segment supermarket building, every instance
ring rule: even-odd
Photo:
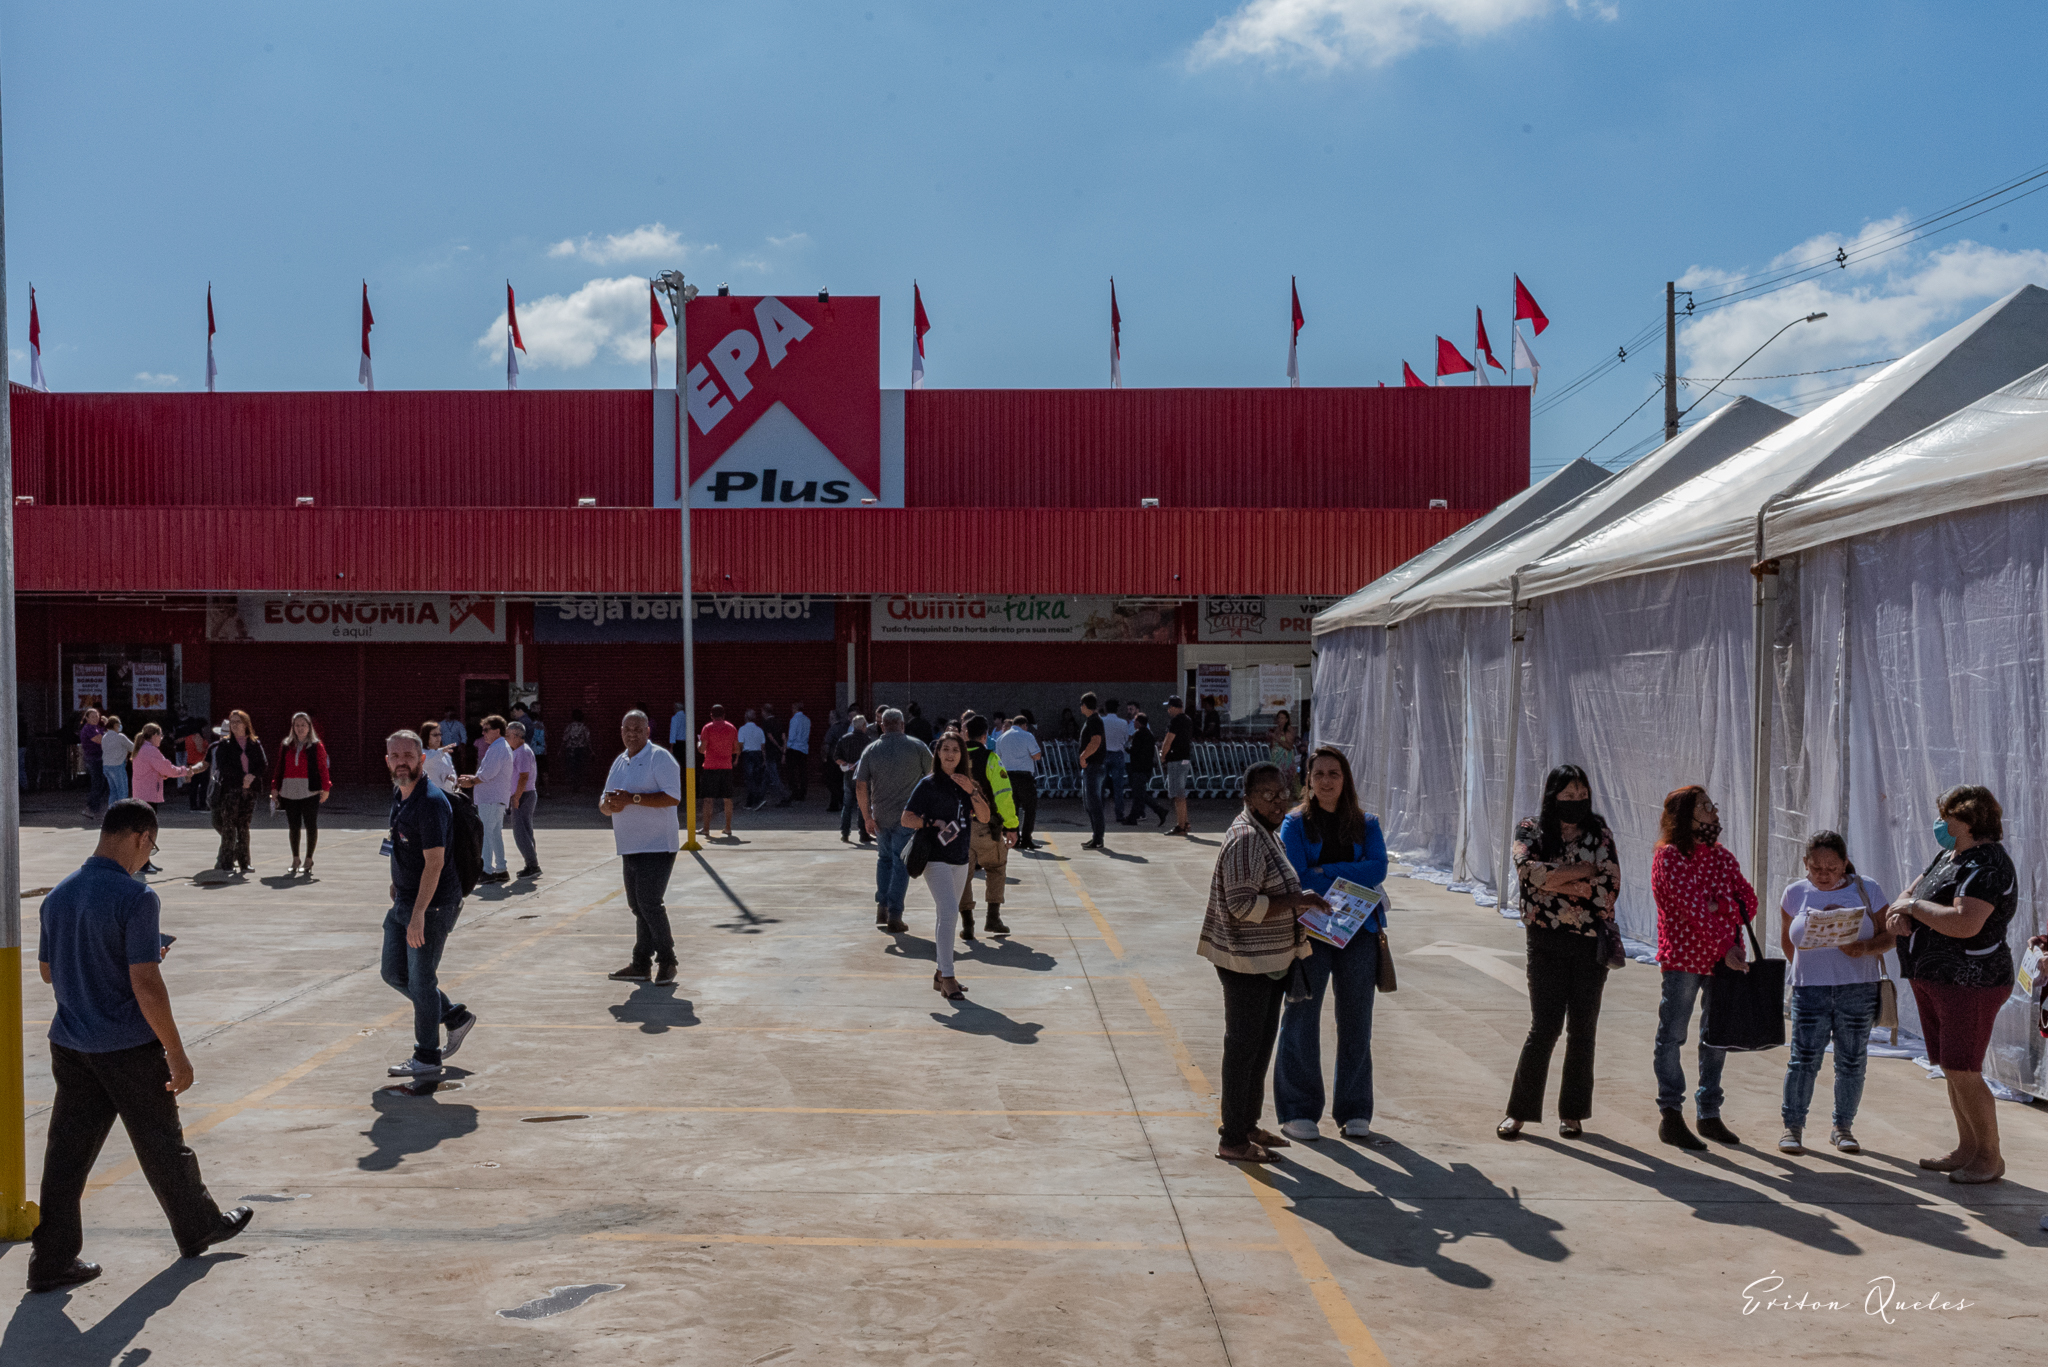
[[[157,395],[9,393],[18,589],[14,615],[24,738],[55,735],[89,701],[136,721],[249,709],[268,738],[298,709],[316,717],[345,780],[377,775],[381,735],[455,708],[471,719],[531,694],[554,728],[582,708],[601,744],[626,707],[648,709],[661,733],[681,690],[680,502],[691,501],[698,710],[803,703],[815,719],[836,705],[921,702],[928,712],[1027,707],[1049,722],[1089,687],[1157,709],[1165,695],[1223,693],[1240,722],[1306,697],[1310,616],[1528,485],[1528,392],[1524,387],[1103,390],[881,390],[878,300],[712,297],[689,306],[685,391],[356,392]],[[678,413],[690,423],[687,462],[678,448]]]

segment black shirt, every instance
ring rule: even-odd
[[[932,744],[935,735],[932,723],[921,715],[909,719],[905,725],[905,733],[929,746]]]
[[[1157,766],[1157,738],[1151,731],[1148,725],[1133,728],[1126,742],[1127,763],[1129,768],[1148,772]]]
[[[415,905],[425,869],[425,851],[438,847],[444,851],[444,859],[432,906],[445,907],[461,900],[461,886],[452,855],[453,814],[451,801],[434,784],[423,779],[415,785],[411,797],[405,798],[395,788],[390,819],[391,859],[391,880],[398,893],[398,905],[408,911]]]
[[[2005,935],[2017,909],[2017,873],[2001,842],[1987,842],[1965,851],[1945,853],[1917,889],[1917,899],[1952,907],[1959,896],[1990,902],[1994,910],[1975,936],[1954,939],[1917,923],[1901,959],[1906,975],[1913,979],[1969,987],[2010,987],[2015,980],[2014,962]]]
[[[1167,724],[1167,731],[1174,741],[1165,757],[1167,763],[1186,761],[1192,759],[1192,746],[1194,739],[1194,724],[1189,714],[1184,710],[1177,716],[1170,717]]]
[[[1083,762],[1085,768],[1095,768],[1106,764],[1107,750],[1103,719],[1099,713],[1087,717],[1082,727],[1079,740],[1081,748],[1085,751],[1091,739],[1100,739],[1104,741]]]
[[[904,811],[921,817],[928,828],[934,828],[941,842],[933,856],[934,861],[958,865],[968,864],[970,851],[970,826],[973,813],[970,796],[950,777],[932,773],[921,779],[913,790]]]

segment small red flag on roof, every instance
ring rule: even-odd
[[[361,354],[359,366],[359,383],[365,385],[369,391],[374,391],[374,382],[370,343],[370,335],[374,321],[367,293],[367,284],[365,280],[362,289],[361,324]]]
[[[216,392],[217,369],[214,356],[213,339],[216,332],[215,314],[211,297],[210,282],[207,291],[207,314],[208,322],[207,331],[206,390],[210,393]]]
[[[508,279],[507,287],[508,344],[507,371],[508,390],[517,390],[519,370],[515,352],[525,350],[516,317],[516,302],[513,288]]]
[[[1429,387],[1428,383],[1416,374],[1410,365],[1403,360],[1404,387]]]
[[[668,329],[669,325],[661,309],[652,282],[649,289],[650,309],[650,388],[658,388],[658,357],[656,348],[659,337]]]
[[[921,289],[914,279],[913,286],[913,342],[912,389],[922,389],[925,373],[925,362],[924,336],[930,329],[930,322],[921,298]]]
[[[1539,336],[1547,327],[1549,321],[1517,274],[1514,278],[1515,312],[1515,320],[1532,320],[1534,332]]]
[[[1300,382],[1297,351],[1298,335],[1305,323],[1305,316],[1302,309],[1294,276],[1290,278],[1291,308],[1292,325],[1287,373],[1292,387],[1299,387]]]
[[[1110,320],[1112,334],[1111,357],[1111,387],[1121,389],[1120,350],[1120,333],[1121,319],[1113,276],[1110,281],[1111,289],[1111,316]]]
[[[1470,372],[1475,369],[1472,363],[1466,360],[1453,344],[1439,335],[1437,339],[1437,351],[1436,374],[1439,379],[1447,375]]]

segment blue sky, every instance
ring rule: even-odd
[[[16,379],[26,379],[27,284],[39,289],[49,383],[63,391],[201,388],[204,289],[214,282],[223,389],[353,388],[359,280],[371,282],[380,388],[489,388],[504,384],[496,328],[507,276],[521,291],[526,388],[646,385],[643,276],[668,265],[739,292],[881,294],[885,384],[907,382],[910,279],[926,291],[930,386],[1088,386],[1107,382],[1107,279],[1118,278],[1127,385],[1285,384],[1288,277],[1300,278],[1306,384],[1398,383],[1403,358],[1427,373],[1437,332],[1469,348],[1475,304],[1505,361],[1511,272],[1519,271],[1549,314],[1539,404],[1660,316],[1664,280],[1681,276],[1703,296],[1777,261],[1821,258],[2037,167],[2048,85],[2037,78],[2048,14],[2025,3],[1651,4],[1644,0],[1255,0],[1176,4],[649,3],[38,5],[0,3],[10,347]],[[1825,307],[1830,321],[1793,330],[1743,374],[1829,369],[1892,357],[2027,279],[2048,284],[2048,193],[1687,325],[1680,373],[1722,375],[1785,319]],[[1532,459],[1539,474],[1590,447],[1651,391],[1661,342],[1537,416]],[[1858,371],[1737,385],[1766,399],[1810,406]],[[1654,401],[1593,453],[1613,460],[1658,430]]]

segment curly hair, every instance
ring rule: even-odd
[[[2002,808],[1995,796],[1988,788],[1978,785],[1957,785],[1943,794],[1938,803],[1938,812],[1942,817],[1960,820],[1968,826],[1974,838],[1981,841],[2002,841]]]

